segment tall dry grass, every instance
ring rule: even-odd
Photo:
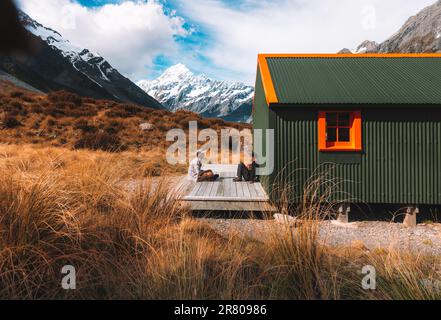
[[[439,270],[439,258],[409,255],[383,251],[368,252],[355,248],[327,248],[320,244],[318,222],[330,213],[331,207],[321,206],[322,196],[308,197],[308,202],[297,211],[301,221],[296,228],[277,226],[266,241],[255,241],[234,233],[228,238],[222,237],[207,225],[191,218],[188,211],[171,194],[173,180],[146,178],[144,182],[128,187],[127,181],[140,171],[138,161],[125,161],[110,154],[90,152],[61,153],[57,150],[7,146],[0,149],[0,298],[7,299],[287,299],[436,299],[441,297],[439,290],[426,284],[441,281]],[[377,268],[378,288],[374,291],[362,290],[360,268],[369,264]],[[61,268],[65,265],[75,266],[77,273],[77,290],[66,291],[61,288]]]
[[[1,237],[0,296],[7,298],[45,298],[66,297],[67,292],[60,290],[60,268],[67,264],[76,266],[82,289],[70,294],[76,298],[123,297],[137,279],[141,267],[146,264],[146,259],[156,245],[158,230],[174,223],[183,217],[185,212],[177,203],[169,198],[169,190],[165,181],[161,180],[154,183],[145,183],[136,187],[135,191],[129,192],[123,183],[127,175],[126,168],[111,158],[107,159],[94,158],[73,164],[66,168],[61,166],[51,169],[50,159],[46,156],[46,164],[36,164],[37,168],[24,157],[23,161],[17,161],[15,165],[4,161],[0,167],[1,178],[0,183],[0,219]]]

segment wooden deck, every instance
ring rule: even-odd
[[[238,182],[232,181],[236,175],[237,165],[205,165],[204,170],[210,169],[219,174],[221,178],[215,182],[189,182],[185,189],[182,196],[182,201],[189,204],[191,210],[202,211],[275,211],[273,207],[270,205],[268,196],[260,183]]]

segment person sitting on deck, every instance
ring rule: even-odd
[[[202,161],[204,160],[205,156],[203,152],[198,150],[196,158],[193,159],[190,163],[189,169],[188,172],[188,178],[191,180],[198,182],[211,181],[215,181],[219,178],[219,174],[214,174],[212,170],[202,170]]]
[[[256,158],[254,153],[252,153],[251,158],[249,163],[245,164],[242,161],[238,166],[237,173],[237,177],[232,181],[237,182],[245,181],[251,183],[258,182],[258,178],[256,175],[256,167],[257,169],[258,165],[256,162]]]

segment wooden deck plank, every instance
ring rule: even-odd
[[[227,179],[223,179],[222,181],[223,191],[223,195],[220,196],[230,197],[231,195],[230,189],[229,186],[229,180]]]
[[[237,197],[237,190],[236,183],[231,179],[229,179],[230,189],[231,187],[231,193],[232,197]]]
[[[238,182],[234,183],[236,184],[237,194],[238,197],[244,197],[244,193],[242,183]]]
[[[183,177],[177,181],[175,186],[172,187],[172,193],[180,197],[191,193],[194,189],[196,185],[196,182],[188,180],[188,178],[187,177]]]
[[[261,197],[268,197],[268,196],[263,188],[263,187],[260,183],[256,183],[254,186],[256,190],[258,196]]]
[[[244,191],[244,197],[247,198],[251,199],[251,195],[248,187],[248,183],[246,182],[242,182],[241,185],[242,183],[242,187]]]
[[[250,184],[252,183],[248,184],[248,186],[250,193],[251,198],[253,198],[258,197],[258,193],[256,191],[255,187],[255,183]]]
[[[213,184],[210,194],[210,197],[216,197],[217,193],[218,190],[221,183],[220,181],[215,181]]]
[[[190,193],[189,196],[196,196],[201,187],[201,183],[196,183],[196,184]]]
[[[214,183],[208,182],[203,182],[204,184],[204,191],[203,196],[205,197],[209,197],[211,192],[212,186],[213,188]]]
[[[267,194],[266,193],[260,184],[261,183],[256,183],[255,182],[254,187],[256,194],[257,197],[267,197]]]
[[[224,182],[222,178],[219,182],[219,188],[218,186],[216,197],[218,197],[224,195]]]
[[[199,187],[197,191],[194,196],[199,196],[203,195],[204,191],[204,185],[205,184],[201,183],[198,182]]]
[[[195,195],[196,196],[200,196],[204,194],[205,187],[204,183],[198,182],[199,186],[200,186]]]

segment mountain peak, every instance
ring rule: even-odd
[[[181,63],[174,65],[165,70],[161,76],[160,75],[159,79],[166,79],[164,78],[171,79],[169,78],[175,79],[173,78],[182,79],[188,77],[194,76],[194,74],[189,70],[187,66]]]
[[[425,8],[415,15],[410,17],[400,29],[393,35],[385,41],[380,44],[370,41],[363,42],[357,49],[357,53],[428,53],[441,52],[441,1],[437,1],[436,3]]]
[[[366,40],[363,42],[357,47],[356,52],[357,53],[370,53],[375,52],[378,48],[379,44],[377,42],[373,41]]]
[[[251,113],[254,88],[241,83],[236,83],[211,79],[203,75],[194,75],[184,64],[180,63],[169,68],[158,78],[154,80],[142,80],[137,83],[146,93],[152,96],[159,101],[167,108],[172,111],[183,109],[190,110],[200,114],[205,117],[219,117],[231,121],[249,121]]]

